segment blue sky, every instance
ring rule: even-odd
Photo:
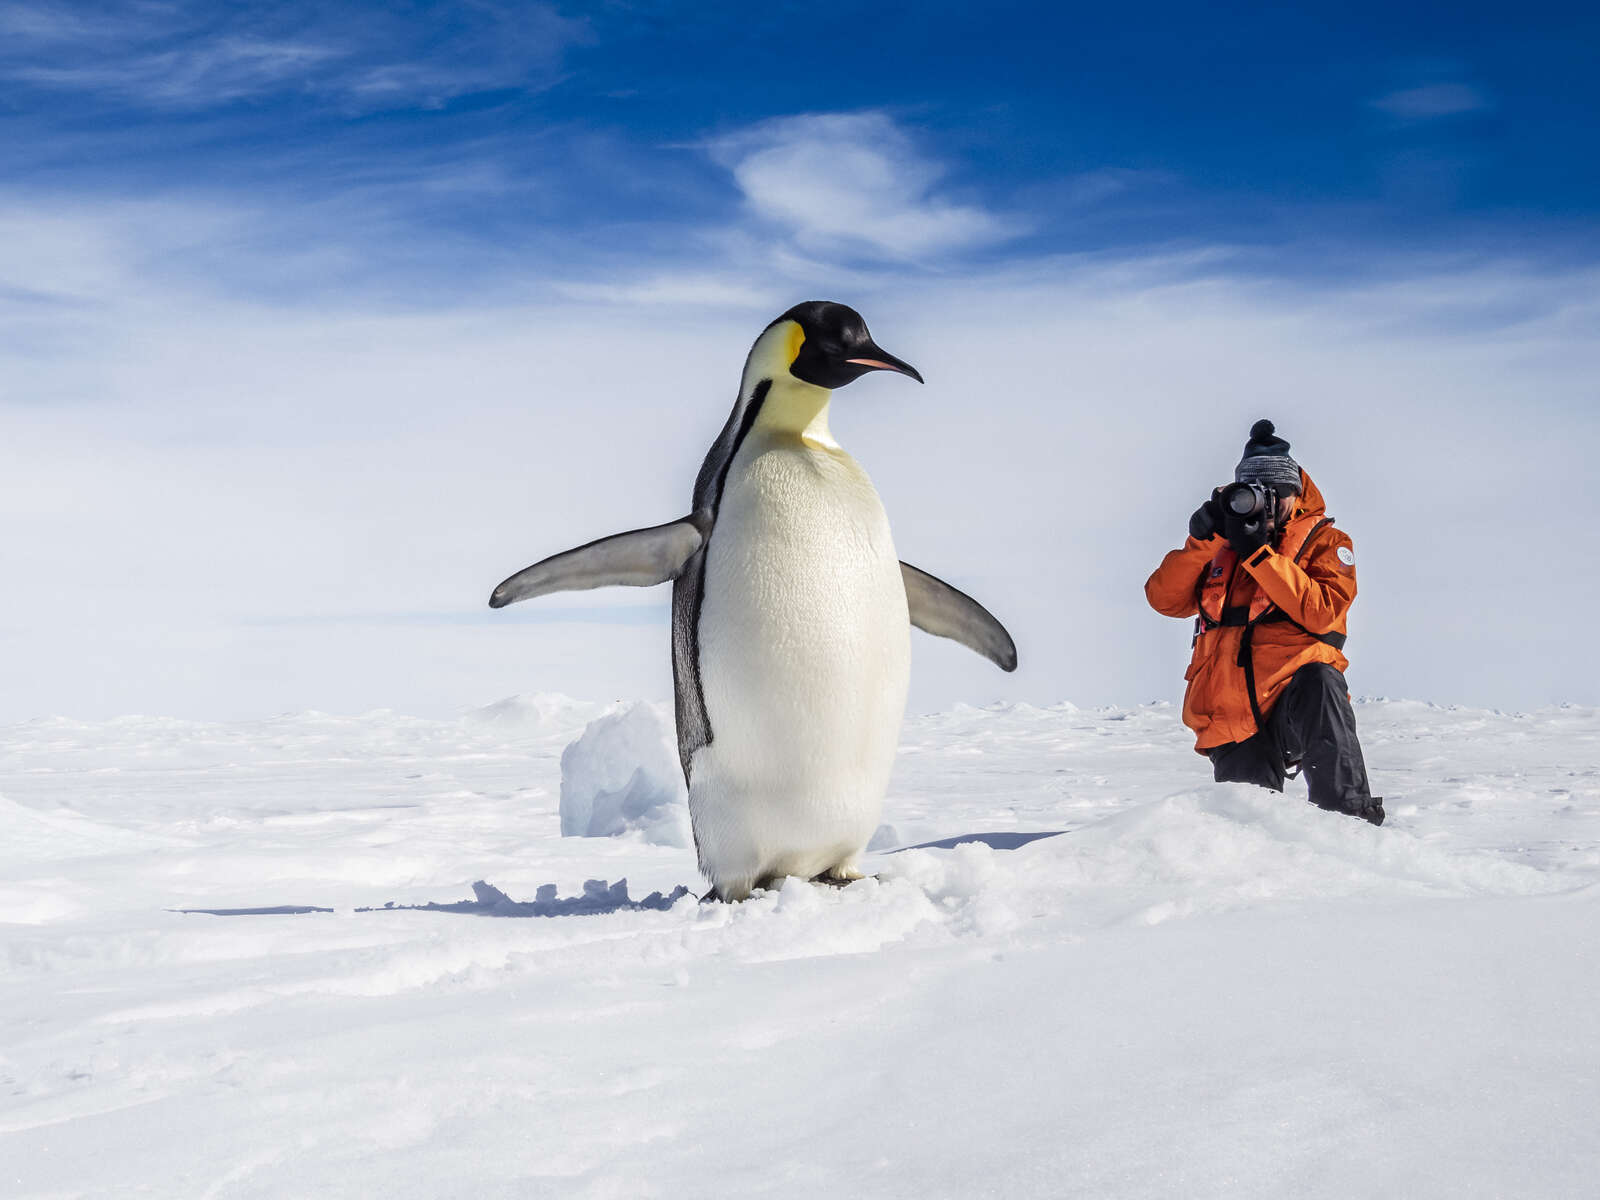
[[[967,219],[905,245],[831,240],[831,252],[851,264],[889,258],[929,270],[966,262],[1217,240],[1258,252],[1261,271],[1354,271],[1351,247],[1382,243],[1440,255],[1489,250],[1561,257],[1594,254],[1600,159],[1593,152],[1600,83],[1593,66],[1600,16],[1585,6],[1414,4],[1287,6],[928,4],[828,7],[805,4],[530,4],[278,5],[34,3],[0,5],[1,165],[11,188],[53,196],[249,202],[250,218],[228,245],[173,249],[166,267],[291,296],[368,288],[404,304],[411,288],[529,287],[544,273],[615,271],[630,260],[693,257],[702,231],[769,212],[729,171],[759,150],[761,122],[815,114],[871,114],[893,125],[890,166],[923,165],[904,185]],[[347,271],[321,272],[301,262],[310,247],[351,256]],[[884,127],[852,131],[869,148]]]
[[[1271,415],[1322,485],[1364,564],[1351,648],[1356,692],[1508,707],[1600,699],[1600,664],[1582,604],[1544,604],[1548,587],[1516,563],[1551,563],[1567,593],[1600,594],[1591,524],[1600,507],[1600,155],[1599,16],[1576,7],[1425,5],[1085,8],[1040,5],[386,4],[0,3],[0,516],[11,569],[0,625],[0,720],[52,713],[241,716],[299,708],[441,711],[541,689],[594,697],[668,694],[665,594],[617,591],[489,613],[487,589],[534,558],[607,533],[679,516],[755,333],[796,300],[834,298],[860,307],[883,345],[923,369],[925,389],[870,378],[839,394],[832,426],[883,493],[902,556],[981,597],[1013,628],[1024,665],[1007,677],[960,649],[918,639],[913,706],[1000,699],[1124,703],[1179,697],[1188,632],[1144,608],[1140,584],[1213,484],[1228,477],[1252,420]]]

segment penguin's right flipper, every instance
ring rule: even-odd
[[[901,566],[911,623],[928,633],[957,641],[989,659],[1006,672],[1014,671],[1017,665],[1017,654],[1014,642],[1002,624],[978,602],[945,582],[902,561]]]
[[[514,574],[495,587],[489,601],[490,608],[500,608],[514,602],[561,591],[585,590],[607,586],[651,586],[675,579],[687,562],[704,544],[704,534],[691,517],[667,524],[619,533],[549,557]]]

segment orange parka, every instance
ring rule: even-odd
[[[1249,620],[1249,652],[1260,713],[1267,714],[1297,669],[1321,661],[1344,671],[1349,663],[1341,651],[1348,610],[1357,592],[1352,540],[1328,521],[1321,492],[1302,470],[1303,493],[1276,546],[1260,549],[1241,562],[1220,536],[1203,542],[1189,536],[1182,548],[1169,552],[1144,587],[1153,609],[1169,617],[1196,617],[1196,632],[1183,709],[1183,721],[1195,733],[1197,752],[1243,740],[1257,732],[1245,666],[1240,653]]]

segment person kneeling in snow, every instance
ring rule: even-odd
[[[1195,618],[1196,630],[1183,709],[1183,721],[1196,735],[1196,750],[1210,757],[1217,782],[1247,782],[1282,791],[1290,770],[1303,766],[1311,801],[1324,809],[1358,815],[1378,826],[1385,819],[1381,799],[1371,796],[1345,677],[1346,616],[1357,590],[1352,541],[1326,517],[1323,498],[1266,419],[1254,424],[1232,484],[1218,489],[1191,517],[1186,545],[1169,553],[1144,586],[1150,605],[1165,616]]]

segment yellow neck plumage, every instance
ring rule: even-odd
[[[747,395],[763,378],[772,382],[753,428],[763,432],[796,436],[808,443],[837,448],[828,426],[828,408],[832,391],[796,379],[789,370],[803,343],[804,335],[798,323],[786,320],[765,331],[753,347],[746,365],[742,387]]]

